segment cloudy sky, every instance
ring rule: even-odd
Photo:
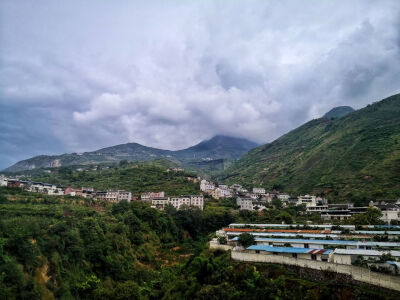
[[[245,137],[260,143],[267,142],[338,105],[352,105],[355,109],[400,91],[400,0],[328,1],[225,1],[100,1],[1,0],[0,5],[0,169],[18,161],[35,155],[87,151],[121,143],[132,142],[168,149],[181,149],[217,134]]]

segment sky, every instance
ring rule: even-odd
[[[135,142],[148,146],[174,150],[187,147],[218,134],[242,137],[261,143],[271,142],[283,134],[339,105],[348,105],[358,108],[400,92],[400,0],[324,1],[265,1],[217,1],[121,1],[89,0],[83,1],[1,0],[0,5],[0,170],[16,162],[36,155],[89,151],[122,143]]]

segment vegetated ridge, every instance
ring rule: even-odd
[[[217,135],[217,136],[186,149],[175,151],[166,150],[149,147],[136,143],[128,143],[105,148],[91,152],[75,153],[50,156],[48,155],[42,155],[18,162],[4,170],[7,172],[15,172],[32,169],[41,168],[47,168],[83,164],[93,164],[109,162],[117,162],[121,160],[136,161],[148,161],[160,158],[166,158],[184,166],[188,165],[193,166],[201,165],[202,162],[216,160],[215,166],[220,167],[220,160],[229,159],[236,159],[258,145],[246,139],[240,138]]]
[[[356,110],[349,106],[339,106],[332,109],[323,116],[323,118],[339,118],[344,116]]]
[[[284,135],[268,145],[264,145],[254,149],[245,155],[226,171],[222,178],[230,182],[239,182],[249,185],[263,185],[269,188],[276,188],[287,192],[308,193],[313,192],[330,196],[334,199],[344,201],[348,200],[359,201],[365,204],[370,200],[376,198],[400,198],[400,93],[339,118],[322,118],[313,120]]]

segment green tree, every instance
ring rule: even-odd
[[[220,236],[219,238],[218,236],[218,240],[217,238],[219,244],[224,245],[228,244],[227,243],[227,240],[225,236]]]
[[[248,233],[244,233],[239,236],[238,241],[239,244],[246,248],[254,244],[254,236]]]

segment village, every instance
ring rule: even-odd
[[[98,200],[102,200],[114,203],[125,200],[129,202],[138,200],[150,203],[151,207],[160,210],[164,210],[169,204],[179,210],[184,207],[195,207],[201,210],[204,210],[204,196],[206,195],[215,200],[227,198],[232,198],[236,199],[237,209],[241,210],[256,211],[261,211],[278,208],[274,206],[278,206],[287,207],[294,206],[303,208],[303,214],[319,214],[324,222],[340,222],[349,220],[356,215],[366,213],[369,208],[374,208],[379,210],[382,214],[381,221],[388,224],[398,224],[400,220],[400,199],[370,201],[368,205],[359,207],[351,203],[328,203],[327,199],[313,195],[300,195],[295,197],[288,194],[277,191],[267,191],[262,187],[255,187],[250,191],[238,184],[233,184],[229,186],[225,184],[217,184],[205,179],[188,177],[187,179],[196,182],[200,182],[200,192],[203,194],[193,195],[166,195],[164,191],[142,193],[139,197],[134,197],[130,191],[119,190],[96,191],[91,187],[87,187],[75,188],[40,182],[24,180],[16,178],[8,178],[4,176],[0,176],[0,186],[4,186],[20,188],[26,191],[57,196],[78,196]],[[182,170],[167,169],[168,172],[173,171],[177,172]]]
[[[285,193],[281,193],[277,191],[267,192],[263,187],[253,187],[251,192],[238,184],[234,184],[230,186],[223,184],[216,185],[208,180],[201,180],[200,189],[203,193],[208,194],[215,199],[236,197],[236,203],[239,210],[260,211],[271,209],[274,205],[274,200],[279,200],[277,203],[283,207],[296,206],[303,206],[305,214],[319,214],[324,222],[330,222],[334,221],[339,222],[348,220],[358,214],[366,213],[369,208],[375,208],[380,210],[382,214],[381,220],[388,224],[400,222],[400,199],[370,201],[368,206],[357,207],[352,203],[328,203],[328,200],[314,195],[300,195],[295,197]]]

